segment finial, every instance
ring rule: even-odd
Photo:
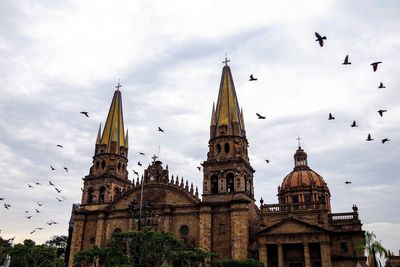
[[[118,79],[118,82],[116,86],[115,87],[117,90],[118,92],[121,87],[122,87],[120,83],[120,79]]]
[[[196,186],[195,192],[195,196],[198,197],[199,193],[198,192],[198,187]]]
[[[224,63],[226,67],[227,65],[228,67],[228,62],[230,62],[230,61],[227,57],[227,53],[225,53],[225,60],[221,63]]]
[[[264,201],[262,197],[261,196],[260,203],[262,206],[264,202]]]
[[[151,158],[153,159],[153,164],[158,158],[159,157],[155,155]]]
[[[297,139],[298,141],[298,146],[300,149],[301,146],[301,142],[300,144],[301,137],[300,139],[299,134]]]

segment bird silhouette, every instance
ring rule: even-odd
[[[251,74],[250,77],[249,81],[257,81],[258,79],[259,78],[255,78],[254,79],[253,74]]]
[[[36,202],[39,207],[43,206],[45,204],[43,203]]]
[[[136,164],[139,166],[142,166],[142,163],[140,161]]]
[[[267,164],[270,163],[270,160],[265,160]]]
[[[334,120],[335,118],[330,112],[329,115],[328,120]]]
[[[139,152],[139,154],[145,156],[145,153],[141,152]]]
[[[59,202],[63,202],[63,200],[58,198],[57,196],[56,198]]]
[[[386,88],[381,81],[380,84],[378,87],[379,89]]]
[[[11,242],[15,240],[14,239],[17,237],[14,237],[7,240],[7,241]]]
[[[38,231],[45,229],[41,227],[37,227],[39,228],[36,228],[36,230],[40,230]]]
[[[57,144],[57,147],[63,148],[63,146],[59,144]]]
[[[50,186],[55,186],[50,180],[49,183]]]
[[[63,191],[55,187],[55,189],[58,193],[62,193],[60,192]]]
[[[0,198],[0,201],[3,201],[4,199],[5,198]]]
[[[29,233],[32,234],[36,232],[36,230],[34,230]]]
[[[366,141],[372,141],[375,139],[372,139],[370,134],[368,134]]]
[[[81,188],[81,191],[84,192],[84,190],[85,189]]]
[[[351,184],[353,182],[349,181],[345,181],[345,184]]]
[[[382,139],[382,144],[384,144],[384,143],[389,141],[391,140],[387,138],[383,138],[385,139]]]
[[[38,182],[35,182],[36,185],[42,185]]]
[[[326,36],[321,37],[321,35],[319,33],[315,32],[315,36],[318,38],[314,41],[318,41],[320,46],[323,47],[324,43],[323,39],[324,40],[328,39],[327,38]]]
[[[343,63],[341,64],[346,65],[350,65],[351,63],[350,61],[349,63],[348,56],[347,54],[346,56]]]
[[[67,167],[63,167],[66,172],[68,172],[68,168]]]
[[[52,224],[58,224],[58,222],[52,221],[51,220]]]
[[[201,171],[201,167],[198,166],[197,168],[200,172]]]
[[[5,203],[4,206],[8,211],[11,206],[10,204],[9,204]]]
[[[53,170],[54,172],[55,168],[54,167],[50,165],[51,170]]]
[[[27,210],[23,211],[26,213],[29,213],[29,211]]]
[[[351,127],[358,127],[358,124],[357,126],[356,121],[352,121],[354,122],[351,124]]]
[[[31,219],[33,216],[31,214],[30,216],[26,216],[27,219]]]
[[[158,131],[163,132],[164,134],[164,130],[162,128],[158,127]]]
[[[256,114],[259,120],[260,119],[265,119],[266,117],[261,115],[258,113],[256,113]]]
[[[51,222],[47,222],[47,223],[50,227],[53,223]]]
[[[29,189],[30,188],[34,188],[32,185],[28,184]]]
[[[84,111],[81,111],[80,114],[82,114],[89,118],[89,116],[88,112]]]
[[[138,176],[139,176],[138,172],[133,169],[132,168],[133,173]]]
[[[377,111],[381,117],[383,117],[383,113],[388,111],[386,110],[379,110]]]
[[[373,69],[373,72],[376,72],[378,67],[378,63],[379,64],[383,63],[380,61],[378,62],[374,62],[369,65],[372,65]]]
[[[37,209],[35,209],[36,211],[36,213],[40,213],[41,212]]]

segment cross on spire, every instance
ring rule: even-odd
[[[300,149],[301,146],[300,141],[301,139],[298,135],[297,141],[298,139],[298,145]]]
[[[230,59],[227,58],[227,54],[225,52],[225,59],[222,63],[226,64],[224,65],[227,66],[227,63],[230,62]]]
[[[155,155],[152,157],[154,163],[158,158],[159,157]]]
[[[116,86],[114,87],[119,91],[120,88],[122,87],[120,83],[120,80],[118,80],[118,82]]]

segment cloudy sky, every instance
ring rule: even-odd
[[[17,243],[28,237],[42,243],[54,234],[66,234],[72,203],[80,202],[82,179],[90,169],[98,126],[104,124],[116,82],[121,79],[125,123],[130,139],[130,169],[135,168],[138,160],[148,163],[150,159],[142,159],[137,152],[156,153],[160,144],[160,158],[169,168],[171,174],[182,176],[201,188],[202,176],[195,167],[206,158],[212,102],[216,101],[223,59],[228,54],[240,105],[244,111],[251,164],[255,169],[255,187],[256,199],[263,197],[266,203],[277,203],[277,187],[293,168],[293,155],[297,147],[297,135],[302,138],[302,147],[307,151],[309,166],[323,176],[331,191],[333,212],[350,212],[353,204],[357,204],[365,230],[373,230],[387,248],[396,251],[400,248],[400,215],[399,211],[400,167],[400,79],[398,73],[400,58],[400,2],[371,0],[343,1],[240,1],[76,1],[21,1],[3,0],[0,9],[0,196],[5,198],[0,204],[11,204],[10,210],[0,208],[0,234],[7,238],[16,236]],[[67,201],[57,202],[55,190],[47,184],[50,179],[59,187]],[[328,36],[323,49],[315,41],[314,31]],[[376,73],[372,72],[370,62],[383,61]],[[45,203],[40,214],[35,214],[36,202]],[[348,53],[352,65],[340,65]],[[259,79],[256,83],[247,81],[252,72]],[[266,121],[256,120],[256,112],[266,115]],[[36,227],[46,227],[43,231],[28,235]],[[31,220],[25,219],[25,209],[34,215]],[[60,223],[50,227],[45,224],[51,219]],[[90,112],[90,119],[78,113],[83,110]],[[380,109],[388,109],[382,118],[376,111]],[[354,119],[359,125],[358,129],[349,127]],[[164,135],[156,131],[158,125],[166,130]],[[337,118],[333,121],[326,120],[330,112]],[[376,140],[365,142],[368,132]],[[382,138],[390,138],[390,142],[381,145]],[[377,89],[380,82],[384,82],[385,89]],[[68,173],[63,170],[64,166],[70,168]],[[267,166],[265,159],[272,161]]]

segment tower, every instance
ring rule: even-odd
[[[89,174],[84,179],[84,184],[81,203],[90,209],[90,206],[106,204],[113,200],[119,194],[127,190],[131,183],[128,179],[127,162],[128,164],[128,130],[125,135],[124,126],[122,104],[121,93],[119,89],[121,87],[118,82],[117,89],[114,94],[103,131],[100,124],[96,141],[92,165]]]
[[[207,154],[207,159],[203,164],[204,169],[203,188],[203,201],[226,201],[230,199],[244,198],[253,199],[254,194],[253,177],[254,170],[249,163],[248,150],[248,142],[246,138],[246,134],[243,116],[243,111],[240,109],[230,68],[225,59],[220,84],[217,105],[213,105],[211,119],[210,130],[209,151]]]
[[[247,150],[248,146],[242,110],[240,109],[230,68],[227,58],[224,62],[219,90],[217,105],[213,105],[211,118],[209,148],[207,155],[207,160],[203,162],[203,207],[200,213],[200,246],[215,253],[219,254],[221,258],[242,259],[248,259],[249,245],[252,241],[250,236],[252,221],[256,217],[254,198],[253,175],[254,171],[249,162]]]

